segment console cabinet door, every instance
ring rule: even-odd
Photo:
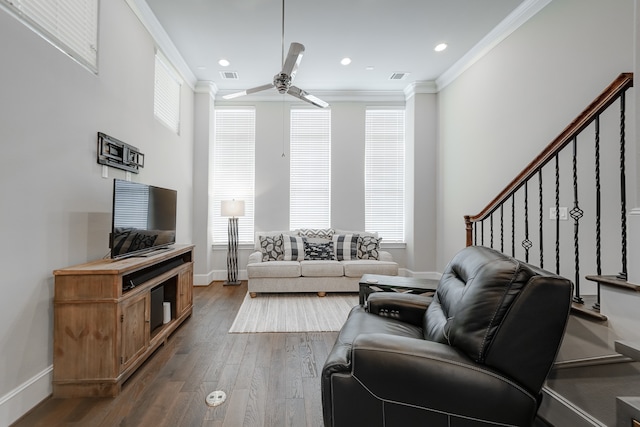
[[[193,272],[192,267],[186,270],[179,273],[178,280],[177,312],[177,316],[179,316],[186,310],[192,306],[193,296]]]
[[[150,313],[149,315],[150,299],[150,292],[144,292],[123,302],[121,306],[121,314],[120,319],[122,328],[121,331],[121,350],[120,369],[121,373],[125,369],[141,354],[145,351],[149,342]]]

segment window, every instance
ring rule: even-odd
[[[226,244],[228,240],[228,217],[222,217],[220,213],[222,200],[245,200],[245,215],[238,218],[239,243],[254,242],[254,199],[255,133],[255,111],[252,107],[241,109],[216,109],[214,115],[214,145],[210,162],[211,192],[210,197],[213,220],[213,238],[214,244]]]
[[[0,0],[0,4],[33,30],[59,49],[97,74],[97,41],[98,19],[98,0]]]
[[[405,164],[405,115],[404,110],[380,109],[370,109],[366,110],[365,128],[365,227],[367,231],[377,231],[385,242],[404,242],[404,238]]]
[[[154,96],[154,113],[156,117],[170,129],[179,134],[180,122],[180,94],[182,81],[167,59],[158,51],[155,57],[155,73]]]
[[[331,110],[291,109],[290,173],[290,229],[305,228],[330,228],[331,222]]]

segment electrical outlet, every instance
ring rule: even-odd
[[[568,220],[568,208],[566,207],[559,207],[560,219],[562,221],[564,221]],[[549,219],[554,220],[558,219],[557,218],[557,212],[556,207],[550,207]]]
[[[104,165],[102,165],[102,178],[108,178],[108,166]]]

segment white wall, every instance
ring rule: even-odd
[[[555,0],[439,93],[439,149],[440,181],[438,189],[438,265],[441,270],[448,260],[465,245],[463,215],[476,214],[503,188],[620,73],[633,70],[633,0]]]
[[[103,179],[96,158],[97,132],[102,131],[139,148],[145,155],[145,168],[132,180],[176,189],[178,193],[178,242],[192,242],[193,122],[193,91],[186,86],[182,89],[181,135],[175,135],[155,119],[153,113],[154,43],[124,1],[102,1],[100,13],[99,55],[99,74],[95,75],[80,66],[7,14],[4,10],[0,10],[0,142],[2,153],[0,157],[0,223],[3,296],[0,300],[0,425],[7,425],[50,393],[53,340],[53,270],[102,257],[108,253],[108,236],[110,225],[112,177],[124,178],[124,171],[109,169],[109,179]]]

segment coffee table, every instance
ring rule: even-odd
[[[433,295],[439,281],[435,279],[428,279],[414,278],[399,276],[393,276],[369,274],[364,274],[359,282],[359,303],[363,306],[370,293],[377,292],[391,292],[417,294],[428,294]]]

